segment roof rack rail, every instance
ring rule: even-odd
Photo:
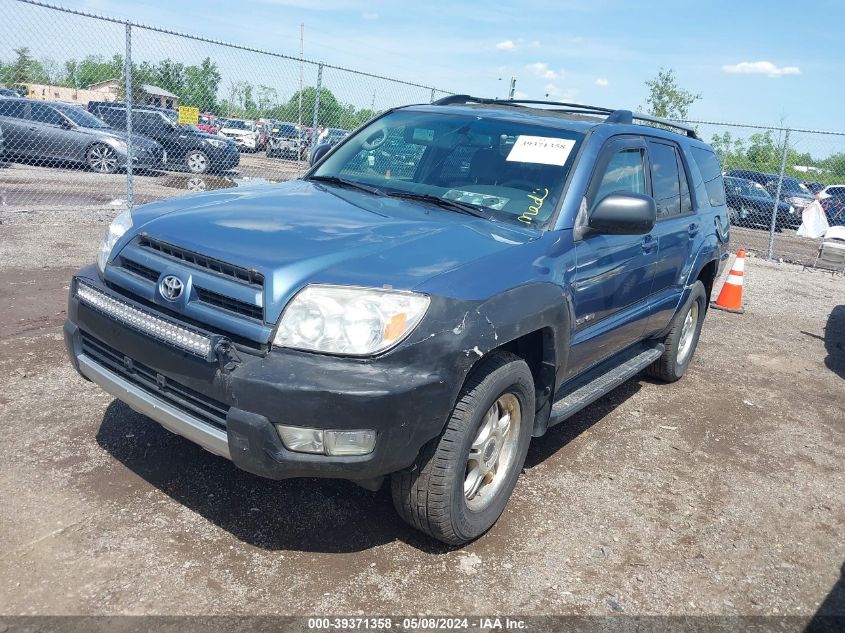
[[[614,109],[603,107],[572,103],[541,100],[513,99],[503,100],[475,97],[468,95],[449,95],[433,102],[432,105],[454,105],[474,103],[481,104],[492,104],[519,107],[523,105],[543,105],[558,106],[557,111],[575,114],[606,114],[605,123],[632,124],[636,121],[658,124],[682,132],[691,138],[698,139],[697,133],[693,127],[675,121],[622,109]]]

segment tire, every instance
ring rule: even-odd
[[[91,171],[106,174],[111,174],[117,172],[119,160],[116,151],[108,145],[101,143],[97,143],[88,148],[86,155],[86,163]]]
[[[210,162],[207,155],[203,152],[199,150],[190,150],[186,156],[185,162],[188,169],[191,173],[198,174],[204,174],[208,172],[210,168]]]
[[[535,400],[532,374],[526,363],[511,353],[495,352],[481,362],[471,373],[441,435],[424,446],[415,466],[391,475],[391,487],[394,506],[401,517],[414,527],[449,545],[460,545],[479,537],[493,526],[503,511],[523,466],[532,434]],[[510,421],[507,432],[484,433],[502,425],[506,414]],[[489,465],[495,463],[500,469],[482,476]],[[475,493],[465,491],[465,486],[475,489]]]
[[[675,382],[683,376],[696,349],[707,308],[707,296],[705,288],[701,281],[697,280],[693,285],[689,296],[686,302],[673,319],[670,331],[664,339],[665,351],[647,370],[647,374],[652,377],[667,382]],[[686,325],[688,317],[693,320],[690,324]]]

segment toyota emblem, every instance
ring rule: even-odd
[[[166,275],[161,281],[159,285],[159,289],[162,296],[169,301],[175,301],[182,295],[184,288],[184,283],[177,277],[173,275]]]

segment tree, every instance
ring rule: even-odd
[[[681,88],[677,83],[673,69],[665,69],[661,67],[656,77],[645,82],[649,90],[646,100],[648,107],[648,113],[654,116],[670,119],[678,119],[685,120],[688,116],[689,106],[701,99],[701,93],[692,93]]]
[[[22,47],[15,50],[16,59],[6,69],[4,82],[13,85],[32,83],[47,83],[47,78],[46,73],[41,63],[33,59],[29,47]]]
[[[197,66],[189,66],[184,69],[184,85],[183,92],[178,93],[183,104],[197,107],[203,112],[209,112],[222,115],[223,109],[218,105],[217,98],[218,89],[221,81],[221,76],[215,63],[208,56]]]

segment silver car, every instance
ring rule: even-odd
[[[0,98],[0,126],[4,130],[5,154],[9,157],[58,163],[71,162],[87,165],[92,171],[103,173],[113,173],[127,165],[127,134],[110,127],[102,121],[78,106],[56,102],[14,98]],[[164,155],[160,144],[147,138],[132,134],[132,164],[135,169],[162,169],[164,165]]]

